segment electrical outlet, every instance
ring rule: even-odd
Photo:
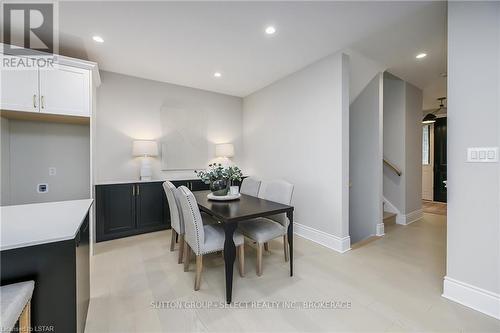
[[[49,176],[55,176],[56,174],[56,167],[49,167],[48,172],[49,170]]]
[[[37,193],[39,193],[43,194],[48,192],[49,190],[49,185],[46,183],[39,183],[41,184],[37,184]]]

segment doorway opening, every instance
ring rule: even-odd
[[[439,108],[432,110],[428,110],[424,111],[424,115],[422,129],[422,198],[423,202],[422,207],[424,212],[441,215],[446,215],[447,209],[447,133],[447,109],[444,105],[446,97],[441,97],[437,99],[440,103]]]

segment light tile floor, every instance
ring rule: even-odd
[[[233,298],[236,302],[267,301],[342,301],[351,303],[350,309],[216,309],[212,308],[180,309],[153,308],[152,302],[189,301],[224,302],[224,278],[223,259],[219,254],[205,257],[201,291],[194,292],[194,263],[188,273],[183,272],[182,265],[177,265],[177,251],[169,252],[170,230],[121,239],[97,244],[96,254],[93,258],[91,296],[86,332],[347,332],[403,332],[407,331],[464,332],[500,332],[500,321],[442,298],[442,280],[445,273],[446,217],[426,213],[423,219],[408,226],[391,225],[387,227],[385,236],[344,254],[340,254],[297,236],[295,240],[295,277],[288,277],[288,264],[284,262],[281,241],[271,242],[271,252],[264,255],[264,275],[258,278],[255,273],[255,250],[249,244],[246,248],[246,278],[240,278],[235,271]]]

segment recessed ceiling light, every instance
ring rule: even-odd
[[[424,58],[428,55],[425,53],[421,53],[415,56],[417,57],[415,58],[420,59]]]
[[[95,42],[102,43],[104,42],[104,39],[102,37],[95,35],[97,36],[93,36],[92,38]]]
[[[218,78],[222,76],[223,75],[219,72],[216,72],[212,75],[217,78]]]
[[[268,26],[267,28],[266,26],[265,32],[266,34],[271,35],[275,33],[276,31],[275,27],[273,26]]]

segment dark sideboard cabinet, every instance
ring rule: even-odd
[[[162,230],[170,228],[170,213],[168,203],[162,185],[163,181],[124,183],[114,184],[96,185],[95,191],[96,207],[96,240],[97,242],[150,232]],[[205,184],[200,180],[177,180],[171,182],[177,187],[184,185],[193,191],[207,190],[209,186]]]

